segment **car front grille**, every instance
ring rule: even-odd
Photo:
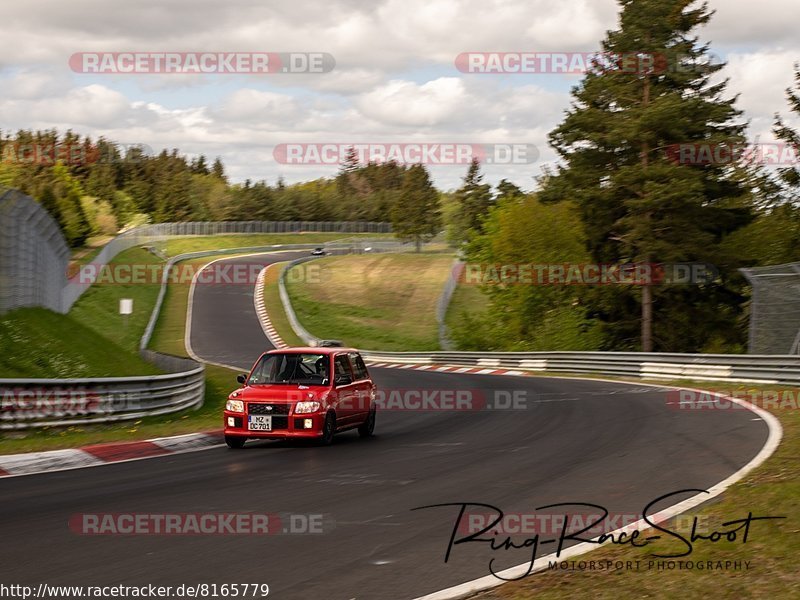
[[[248,403],[248,414],[257,415],[288,415],[290,410],[290,404],[251,403]]]

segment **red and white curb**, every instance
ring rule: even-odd
[[[267,266],[259,273],[256,284],[254,295],[254,307],[263,331],[270,342],[274,347],[279,349],[290,347],[282,339],[277,332],[272,323],[266,308],[264,300],[264,283],[267,271],[271,268],[277,266],[275,263]]]
[[[465,374],[490,375],[526,376],[531,374],[524,371],[518,370],[478,367],[464,367],[430,364],[389,363],[383,362],[375,362],[367,360],[366,362],[369,367],[380,368],[390,368],[433,372],[442,373]]]
[[[222,431],[215,431],[152,439],[140,441],[107,443],[88,446],[76,449],[69,449],[11,455],[0,455],[0,477],[9,477],[98,466],[108,464],[204,450],[223,444]]]

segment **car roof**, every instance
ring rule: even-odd
[[[340,353],[358,352],[358,350],[352,348],[338,347],[293,347],[291,348],[286,348],[270,350],[266,354],[297,353],[309,353],[326,355],[330,355]]]

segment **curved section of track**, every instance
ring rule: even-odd
[[[486,575],[490,554],[482,543],[458,546],[447,565],[442,562],[456,514],[453,510],[412,511],[415,507],[440,503],[480,502],[523,513],[545,504],[582,501],[603,505],[612,513],[638,514],[651,499],[683,488],[709,488],[738,470],[760,451],[769,433],[766,424],[749,411],[679,411],[667,405],[665,390],[607,382],[538,378],[463,375],[407,370],[373,369],[374,380],[385,390],[468,390],[491,397],[498,391],[524,393],[529,405],[524,411],[426,412],[381,411],[375,439],[360,440],[355,433],[341,434],[331,448],[293,446],[278,442],[252,443],[241,452],[223,449],[79,471],[47,474],[2,482],[0,530],[11,543],[1,545],[0,560],[13,565],[21,583],[42,581],[81,584],[269,583],[272,598],[349,600],[412,598]],[[66,527],[70,515],[87,512],[120,513],[260,512],[326,515],[327,533],[314,535],[149,537],[77,536]],[[191,334],[191,347],[200,358],[246,369],[268,345],[254,312],[251,286],[199,286],[195,289]],[[527,549],[498,558],[495,569],[528,562]],[[257,257],[265,265],[293,255]],[[230,261],[254,263],[252,257]]]

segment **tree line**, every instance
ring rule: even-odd
[[[261,181],[233,184],[229,182],[223,162],[219,157],[212,162],[202,155],[190,158],[175,150],[164,150],[154,155],[141,146],[123,146],[103,138],[93,140],[70,131],[60,135],[56,130],[22,131],[13,134],[0,132],[0,185],[18,189],[38,200],[58,223],[70,247],[82,247],[90,237],[114,235],[125,226],[162,222],[264,220],[283,221],[359,221],[392,222],[400,237],[419,243],[431,238],[442,228],[438,207],[440,194],[434,187],[426,168],[421,165],[399,165],[394,162],[358,164],[355,153],[350,153],[335,177],[288,185],[281,178],[273,184]]]

